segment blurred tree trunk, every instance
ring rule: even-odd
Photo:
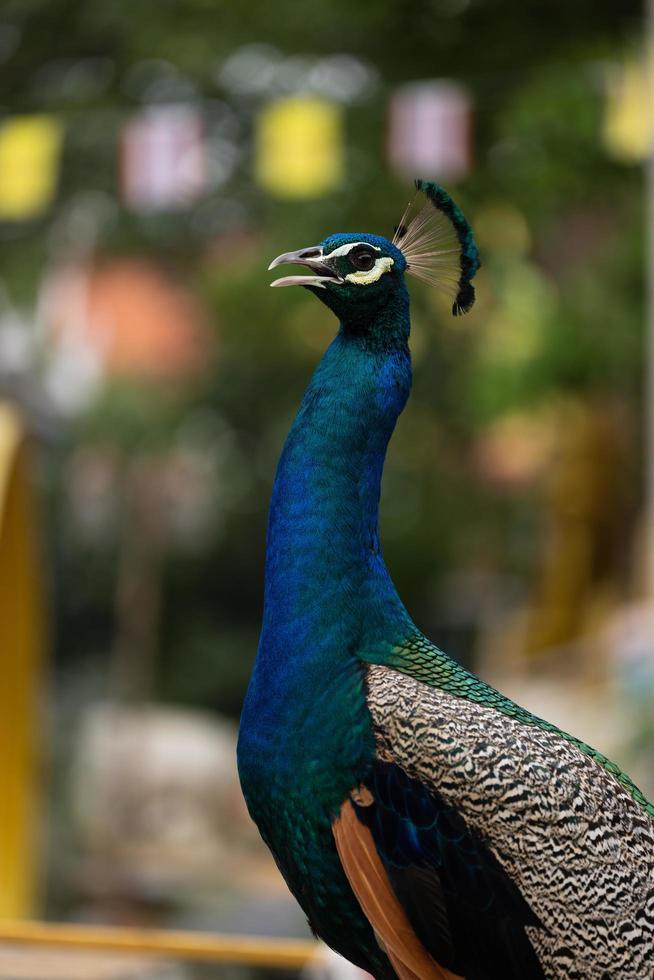
[[[600,395],[586,404],[569,405],[561,419],[559,451],[545,488],[546,520],[540,579],[529,618],[526,641],[527,652],[534,654],[564,645],[577,638],[583,631],[589,608],[598,592],[610,585],[617,589],[628,524],[628,448],[624,443],[624,419],[608,397]]]
[[[115,600],[116,620],[116,633],[113,653],[111,685],[113,696],[125,701],[150,700],[154,692],[161,608],[162,572],[165,524],[162,469],[150,459],[129,461],[124,481],[121,537]]]

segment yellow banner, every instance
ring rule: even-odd
[[[607,150],[614,157],[623,162],[641,162],[647,158],[651,148],[654,126],[654,85],[649,77],[646,63],[633,60],[621,66],[612,66],[609,72],[607,82],[607,97],[603,127],[603,140]],[[654,51],[651,56],[654,62]]]
[[[60,152],[63,134],[61,123],[53,118],[41,115],[13,117],[0,125],[0,220],[26,220],[36,217],[48,207],[55,194],[58,177]]]
[[[295,97],[272,102],[260,114],[257,127],[255,168],[258,181],[270,194],[278,197],[299,199],[317,197],[329,192],[342,180],[344,172],[343,125],[341,107],[322,99],[310,97]]]

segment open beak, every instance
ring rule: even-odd
[[[305,266],[313,271],[316,275],[293,275],[280,278],[271,283],[271,287],[278,287],[298,284],[316,286],[320,288],[325,288],[324,283],[329,282],[344,282],[325,262],[321,246],[316,246],[282,254],[273,260],[269,266],[269,271],[283,264],[297,264]]]

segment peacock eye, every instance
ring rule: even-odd
[[[362,248],[354,249],[350,252],[348,257],[351,265],[358,271],[368,271],[373,268],[375,261],[375,256],[373,252],[363,246]]]

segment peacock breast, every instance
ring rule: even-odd
[[[349,791],[370,771],[374,752],[374,734],[365,698],[364,679],[360,662],[334,662],[317,670],[310,662],[299,676],[280,668],[279,661],[268,667],[266,648],[261,649],[243,708],[238,743],[238,765],[243,792],[251,815],[290,888],[306,914],[313,929],[345,955],[357,959],[356,949],[341,949],[345,936],[352,935],[363,946],[370,944],[369,929],[355,901],[336,852],[331,825]]]
[[[289,842],[278,838],[294,837],[289,829],[295,821],[313,827],[324,826],[329,830],[332,820],[352,786],[370,769],[374,752],[374,735],[365,697],[364,674],[360,661],[353,657],[326,663],[322,658],[313,660],[308,653],[301,669],[291,669],[288,658],[282,662],[262,643],[243,707],[237,753],[240,778],[248,807],[264,838],[281,853]],[[301,850],[303,845],[298,834],[294,846]]]

